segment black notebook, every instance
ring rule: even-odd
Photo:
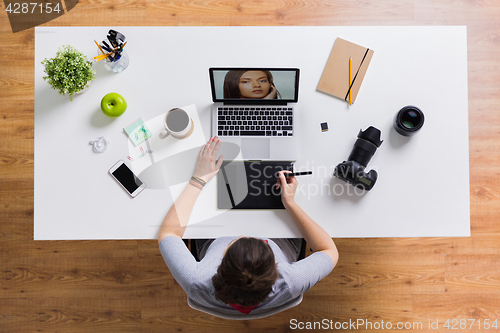
[[[218,196],[217,205],[218,209],[285,209],[281,201],[281,188],[276,191],[277,173],[283,170],[293,171],[293,162],[231,161],[228,162],[224,161],[217,175],[218,191]]]

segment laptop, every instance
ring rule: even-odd
[[[214,104],[212,108],[212,136],[218,136],[223,143],[231,143],[240,147],[242,160],[296,161],[298,157],[295,104],[298,100],[299,76],[299,69],[293,68],[209,68],[212,97]]]

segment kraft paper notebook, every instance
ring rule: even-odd
[[[352,74],[353,78],[352,85],[352,102],[354,103],[374,52],[368,48],[360,46],[337,37],[318,85],[316,89],[349,102],[349,58],[352,58]]]

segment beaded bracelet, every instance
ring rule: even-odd
[[[191,180],[199,184],[203,187],[206,185],[206,182],[202,179],[198,177],[193,176],[192,175]]]
[[[203,186],[196,182],[192,180],[190,180],[189,183],[191,185],[198,188],[198,189],[202,190],[203,188]]]

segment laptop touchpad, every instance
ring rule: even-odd
[[[241,151],[244,159],[270,159],[270,138],[241,138]]]

